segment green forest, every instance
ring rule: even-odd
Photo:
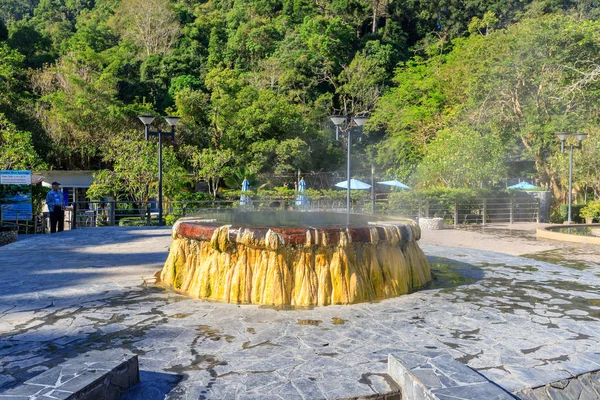
[[[97,170],[93,194],[142,199],[154,196],[157,168],[155,141],[146,141],[137,114],[180,115],[175,142],[164,147],[165,195],[172,196],[193,180],[206,180],[214,189],[227,178],[264,173],[293,176],[296,171],[344,171],[346,158],[344,143],[336,140],[329,114],[370,115],[362,140],[353,146],[353,171],[376,168],[382,177],[397,178],[418,188],[475,188],[497,186],[506,177],[534,178],[562,200],[566,194],[568,157],[562,154],[556,132],[585,132],[589,136],[575,152],[574,185],[578,192],[600,197],[600,3],[588,0],[80,0],[0,0],[0,169],[58,169]],[[169,129],[165,122],[155,128]]]

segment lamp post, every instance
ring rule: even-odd
[[[351,139],[351,130],[353,126],[357,126],[362,127],[367,122],[368,118],[367,116],[358,116],[352,117],[340,115],[331,115],[330,119],[336,127],[336,140],[339,140],[340,135],[347,135],[347,211],[347,221],[349,224],[350,206],[350,188],[351,184],[350,171]]]
[[[570,144],[569,164],[568,195],[568,219],[567,223],[570,224],[572,223],[572,180],[573,158],[573,144]],[[561,142],[561,152],[564,153],[565,149],[565,143],[569,137],[573,136],[577,139],[578,143],[578,148],[581,148],[582,141],[586,138],[587,134],[583,133],[577,133],[561,132],[557,134],[557,136]]]
[[[158,177],[159,181],[158,186],[158,211],[159,209],[158,222],[159,226],[163,226],[163,221],[162,217],[163,213],[162,188],[162,136],[168,136],[174,141],[175,126],[179,123],[180,117],[170,116],[165,116],[164,118],[171,128],[170,132],[164,132],[159,130],[155,131],[150,131],[150,126],[156,117],[153,115],[139,115],[138,117],[145,126],[145,139],[148,140],[150,136],[158,136],[158,169],[159,167]]]

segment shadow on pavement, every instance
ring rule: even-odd
[[[119,400],[163,400],[177,385],[183,378],[183,376],[178,374],[169,374],[165,373],[140,370],[140,383],[134,386],[126,393],[119,398]]]
[[[484,279],[484,271],[480,267],[450,259],[432,256],[426,256],[429,262],[431,267],[432,276],[433,280],[427,284],[423,290],[455,287],[463,285],[467,285],[478,281]]]

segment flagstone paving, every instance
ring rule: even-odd
[[[126,397],[132,399],[170,398],[175,399],[330,399],[372,395],[397,389],[386,374],[388,353],[444,351],[512,393],[600,369],[600,251],[585,246],[586,268],[570,268],[534,259],[469,248],[448,247],[423,241],[422,246],[438,279],[429,288],[406,296],[374,303],[306,309],[287,309],[214,303],[190,299],[151,284],[151,277],[165,261],[171,236],[167,228],[112,228],[76,230],[54,235],[36,236],[0,248],[0,393],[72,357],[93,350],[123,348],[139,356],[142,383]]]

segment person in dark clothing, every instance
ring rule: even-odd
[[[60,184],[57,182],[52,182],[52,190],[47,194],[46,199],[46,203],[48,207],[48,211],[50,212],[50,229],[51,233],[62,232],[64,229],[64,200],[62,192],[59,189]]]

